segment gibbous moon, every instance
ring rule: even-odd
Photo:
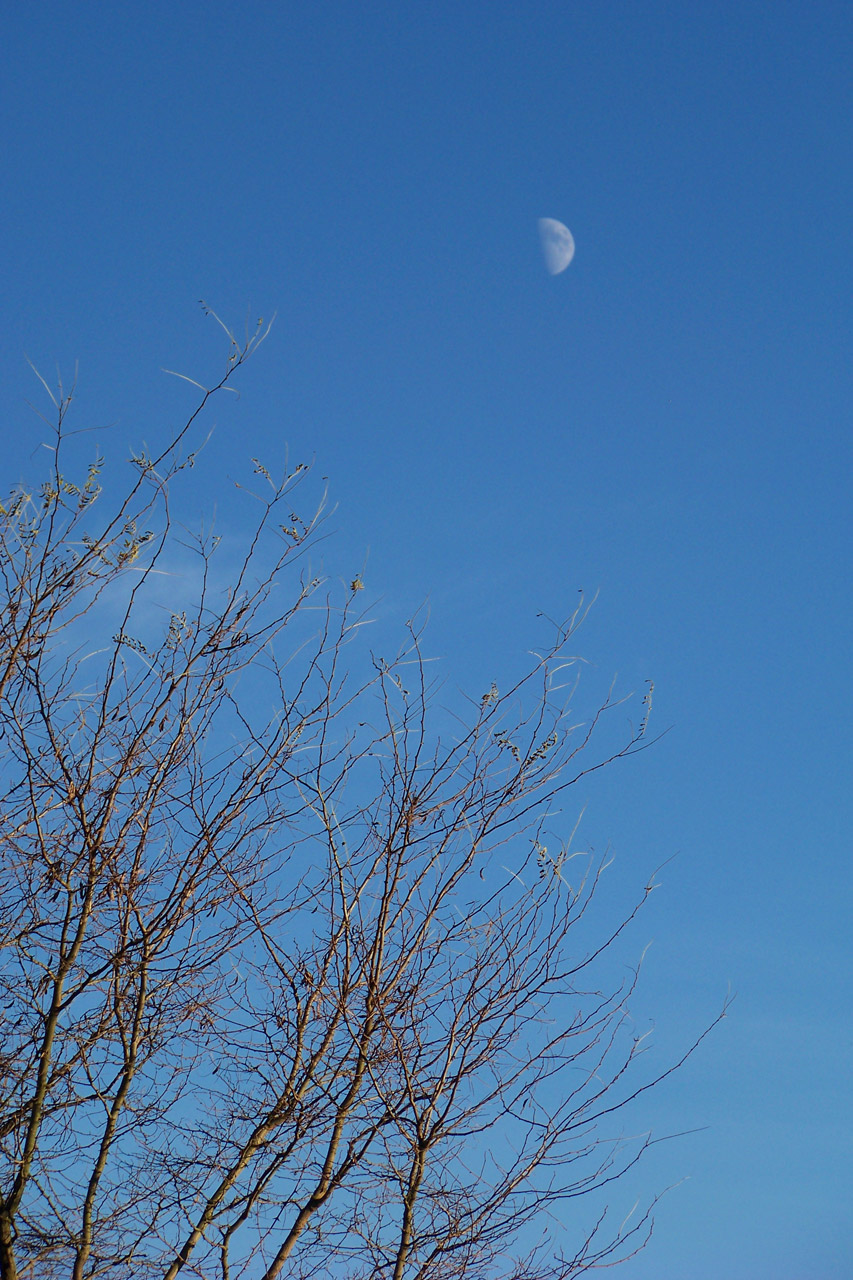
[[[538,224],[541,245],[546,267],[550,274],[555,275],[565,270],[572,260],[575,250],[575,244],[571,233],[567,227],[559,221],[551,218],[540,218]]]

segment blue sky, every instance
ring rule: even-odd
[[[537,642],[536,612],[567,612],[581,587],[600,596],[581,638],[592,688],[656,681],[655,726],[672,729],[657,747],[589,785],[585,823],[592,842],[614,846],[615,899],[676,851],[636,936],[637,951],[653,936],[637,1017],[655,1019],[661,1059],[714,1017],[730,982],[738,997],[725,1024],[647,1109],[661,1132],[708,1127],[656,1149],[639,1189],[690,1178],[664,1200],[651,1248],[619,1273],[632,1280],[832,1280],[848,1275],[850,1080],[850,708],[851,96],[853,13],[845,3],[618,3],[226,4],[28,4],[3,24],[0,360],[7,480],[38,468],[39,423],[25,403],[39,394],[23,353],[46,372],[80,363],[78,425],[111,423],[110,448],[156,438],[190,402],[187,388],[159,372],[163,365],[205,380],[222,359],[217,333],[196,306],[202,297],[230,323],[278,312],[272,334],[241,380],[241,400],[220,407],[195,498],[199,517],[246,456],[314,458],[336,504],[326,554],[330,571],[363,576],[387,635],[428,598],[431,646],[450,680],[478,694]],[[545,274],[535,228],[540,215],[568,223],[578,250],[564,275]]]

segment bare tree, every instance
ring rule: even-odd
[[[103,492],[100,457],[76,483],[65,473],[70,395],[55,394],[53,474],[37,493],[18,487],[1,507],[0,700],[2,704],[0,1082],[0,1277],[212,1277],[566,1278],[640,1248],[650,1229],[649,1210],[615,1230],[599,1215],[564,1253],[553,1245],[549,1213],[620,1176],[651,1141],[614,1138],[607,1122],[661,1077],[634,1074],[641,1047],[626,1008],[637,975],[603,988],[594,974],[636,910],[604,933],[589,911],[603,865],[552,835],[558,797],[587,773],[644,746],[649,711],[623,741],[594,754],[614,697],[583,722],[570,710],[576,669],[569,645],[584,609],[557,627],[511,690],[490,689],[466,716],[443,708],[421,652],[422,626],[415,620],[392,662],[370,654],[361,638],[360,580],[340,591],[312,575],[308,554],[322,520],[322,502],[304,519],[290,511],[308,468],[295,467],[278,482],[259,462],[241,563],[223,574],[213,535],[195,539],[196,589],[161,613],[166,570],[186,535],[173,521],[169,495],[192,463],[191,437],[199,415],[266,335],[231,342],[226,372],[159,456],[135,455],[124,493]]]

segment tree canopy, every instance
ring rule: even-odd
[[[173,511],[194,456],[199,417],[266,336],[261,328],[241,344],[232,335],[225,372],[158,452],[132,455],[124,489],[99,455],[80,476],[66,473],[71,394],[54,393],[54,465],[39,489],[15,488],[0,507],[0,842],[0,946],[0,1278],[33,1277],[351,1277],[564,1279],[640,1248],[650,1232],[651,1204],[620,1226],[598,1211],[586,1223],[575,1201],[617,1178],[644,1153],[652,1138],[621,1139],[614,1117],[679,1064],[642,1074],[642,1041],[627,1011],[638,970],[608,985],[600,966],[654,885],[644,886],[633,909],[608,927],[591,909],[605,861],[573,846],[575,822],[556,813],[578,779],[645,747],[651,694],[617,746],[601,729],[622,703],[612,691],[590,715],[572,710],[579,668],[572,648],[584,603],[562,623],[541,622],[547,637],[511,686],[448,708],[424,651],[423,618],[410,621],[391,660],[369,650],[359,578],[337,586],[310,568],[324,508],[298,513],[307,468],[296,465],[279,478],[259,460],[243,495],[250,515],[228,541],[243,552],[220,568],[218,537],[206,530],[190,538]],[[176,579],[173,556],[191,546],[195,570]]]

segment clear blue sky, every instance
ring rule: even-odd
[[[0,364],[7,480],[38,467],[39,422],[23,402],[39,395],[23,353],[47,372],[80,363],[78,425],[115,422],[114,447],[155,439],[190,400],[161,365],[203,378],[218,368],[219,338],[195,305],[203,297],[228,321],[279,312],[271,337],[242,377],[242,400],[219,407],[197,512],[248,454],[316,459],[337,503],[328,564],[351,576],[368,556],[365,582],[390,633],[423,598],[432,603],[431,646],[451,679],[478,694],[537,639],[535,612],[562,613],[581,587],[601,595],[581,639],[593,683],[656,681],[655,725],[673,728],[660,744],[585,792],[587,837],[615,848],[615,896],[677,850],[634,941],[653,940],[637,1017],[656,1019],[660,1060],[715,1015],[729,982],[738,994],[729,1019],[646,1112],[662,1132],[709,1127],[658,1149],[638,1187],[653,1190],[690,1174],[664,1201],[651,1248],[619,1273],[631,1280],[838,1280],[851,1274],[850,761],[851,116],[853,10],[847,3],[522,2],[97,4],[20,5],[3,20]],[[567,222],[578,247],[563,275],[545,274],[535,231],[540,215]]]

